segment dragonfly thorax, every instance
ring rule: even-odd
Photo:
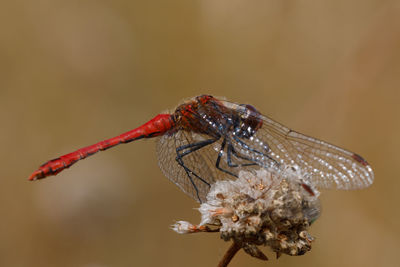
[[[228,106],[222,101],[208,95],[202,95],[187,103],[180,105],[173,114],[173,118],[176,126],[180,129],[208,135],[217,138],[231,134],[233,134],[240,138],[249,138],[255,134],[262,126],[263,121],[259,112],[252,106],[247,104]]]

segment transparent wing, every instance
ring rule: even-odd
[[[292,130],[265,116],[261,116],[263,123],[262,127],[250,139],[251,146],[260,150],[270,150],[267,154],[271,159],[266,160],[277,162],[281,166],[293,166],[297,165],[307,176],[311,184],[319,188],[332,188],[348,190],[365,188],[372,184],[374,179],[374,174],[371,167],[361,156],[323,141],[302,134]]]
[[[177,149],[203,141],[207,140],[207,136],[203,136],[199,135],[194,138],[192,133],[182,131],[177,131],[176,133],[163,135],[159,140],[157,144],[157,148],[158,162],[161,169],[166,177],[173,182],[184,192],[195,199],[204,202],[205,200],[211,184],[215,180],[214,175],[210,168],[211,163],[209,158],[204,158],[202,154],[197,151],[186,155],[181,158],[181,162],[184,166],[178,162],[177,158],[178,154]],[[180,152],[184,153],[185,149]],[[198,175],[201,179],[197,178]]]
[[[199,202],[205,202],[211,185],[218,180],[237,179],[240,170],[251,170],[261,167],[248,160],[241,158],[239,152],[234,155],[230,152],[230,157],[228,161],[228,146],[236,151],[240,151],[240,147],[229,139],[222,137],[218,139],[214,139],[207,135],[184,131],[178,131],[172,134],[163,135],[158,141],[157,146],[158,163],[165,176],[179,187],[184,192]],[[177,158],[181,154],[181,164],[179,164]]]

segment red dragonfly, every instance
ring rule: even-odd
[[[173,114],[160,114],[141,126],[118,136],[112,138],[78,150],[47,162],[41,166],[29,177],[30,181],[40,179],[56,174],[69,167],[79,160],[122,143],[126,143],[143,138],[159,137],[157,144],[157,153],[159,165],[164,174],[183,191],[201,203],[206,200],[206,196],[212,184],[218,180],[229,179],[235,179],[242,170],[252,171],[261,168],[272,168],[279,171],[288,166],[298,167],[302,172],[307,173],[308,181],[300,181],[318,188],[359,189],[372,185],[374,178],[374,174],[369,164],[359,155],[317,139],[298,133],[267,117],[260,114],[253,106],[246,104],[237,104],[215,98],[209,95],[201,95],[178,106]]]

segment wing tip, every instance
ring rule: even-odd
[[[369,163],[362,157],[358,154],[354,153],[352,154],[352,158],[362,165],[366,167],[369,166]]]

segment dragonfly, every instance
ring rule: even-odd
[[[357,154],[331,144],[295,131],[262,114],[254,107],[248,104],[239,104],[216,98],[210,95],[201,95],[186,101],[177,107],[172,114],[159,114],[141,126],[120,135],[77,150],[44,163],[30,176],[28,180],[36,180],[57,174],[75,163],[100,151],[106,150],[117,145],[145,138],[158,138],[157,145],[157,153],[159,166],[166,177],[174,183],[184,192],[202,204],[206,200],[207,194],[214,183],[220,180],[235,179],[239,176],[239,171],[254,171],[262,168],[280,171],[287,167],[298,168],[307,175],[304,181],[299,181],[308,188],[313,187],[324,189],[341,189],[346,190],[361,189],[369,186],[373,183],[374,175],[372,168],[366,160]]]

